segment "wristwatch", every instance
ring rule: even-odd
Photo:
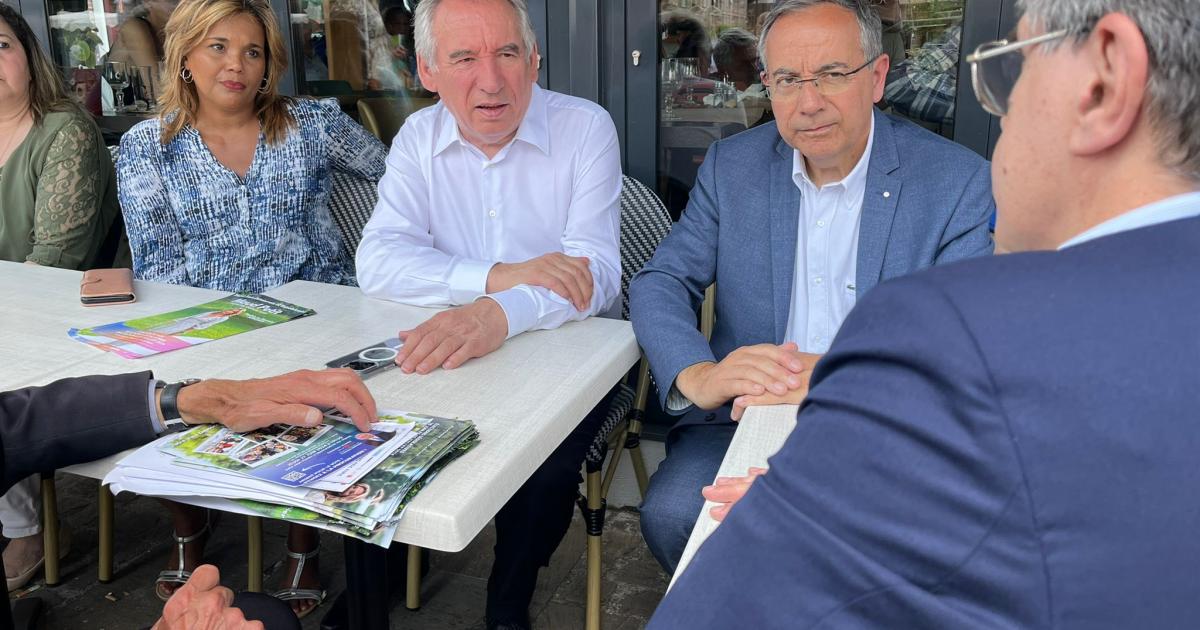
[[[185,428],[189,425],[183,421],[177,405],[178,394],[181,388],[199,383],[201,379],[192,378],[169,384],[160,381],[156,382],[156,389],[162,389],[159,399],[159,407],[161,411],[163,423],[167,432],[177,431]]]

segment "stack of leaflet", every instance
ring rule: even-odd
[[[217,425],[201,425],[182,433],[167,435],[124,458],[104,480],[114,493],[129,491],[145,495],[180,498],[191,504],[316,526],[384,546],[389,545],[407,504],[443,467],[478,443],[478,433],[472,422],[382,409],[370,432],[362,432],[333,415],[317,427],[272,426],[240,434]]]

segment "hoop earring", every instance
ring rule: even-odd
[[[186,83],[192,83],[193,79],[192,73],[188,68],[184,67],[180,72],[180,76],[182,80]]]
[[[264,94],[268,92],[269,84],[268,79],[265,75],[261,84],[257,91],[259,94]]]

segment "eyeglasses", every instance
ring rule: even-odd
[[[1064,37],[1070,31],[1063,29],[1021,41],[1010,42],[1006,40],[993,41],[980,45],[975,52],[967,57],[967,61],[971,64],[973,89],[980,103],[987,112],[999,117],[1006,116],[1009,98],[1023,67],[1024,55],[1012,55],[1008,54],[1027,47]]]
[[[815,90],[823,96],[832,96],[844,92],[851,84],[855,75],[876,61],[882,55],[877,55],[855,69],[845,72],[822,72],[809,79],[803,79],[796,75],[780,75],[771,80],[767,96],[774,100],[788,100],[797,96],[805,83],[812,83]],[[764,83],[767,83],[767,74],[763,73]]]

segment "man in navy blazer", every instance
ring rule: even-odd
[[[992,164],[998,208],[997,245],[1005,250],[1053,250],[999,256],[936,269],[879,286],[851,314],[817,371],[791,437],[682,573],[650,623],[650,628],[1193,628],[1200,619],[1200,465],[1200,336],[1196,325],[1200,304],[1200,111],[1195,106],[1200,80],[1196,45],[1200,0],[1025,0],[1015,42],[981,46],[973,68],[979,100],[1005,124]]]
[[[988,222],[994,210],[987,163],[977,155],[915,125],[875,110],[889,66],[881,44],[880,19],[868,2],[860,0],[793,0],[778,4],[764,23],[763,56],[776,124],[759,127],[712,145],[701,168],[684,215],[630,287],[631,320],[652,367],[664,409],[683,416],[667,438],[668,455],[653,477],[642,507],[642,530],[653,553],[668,572],[673,572],[702,505],[701,488],[714,480],[742,405],[801,400],[807,388],[808,371],[829,345],[853,304],[879,282],[934,265],[992,253]],[[716,325],[709,342],[696,329],[696,314],[706,287],[716,282]]]

